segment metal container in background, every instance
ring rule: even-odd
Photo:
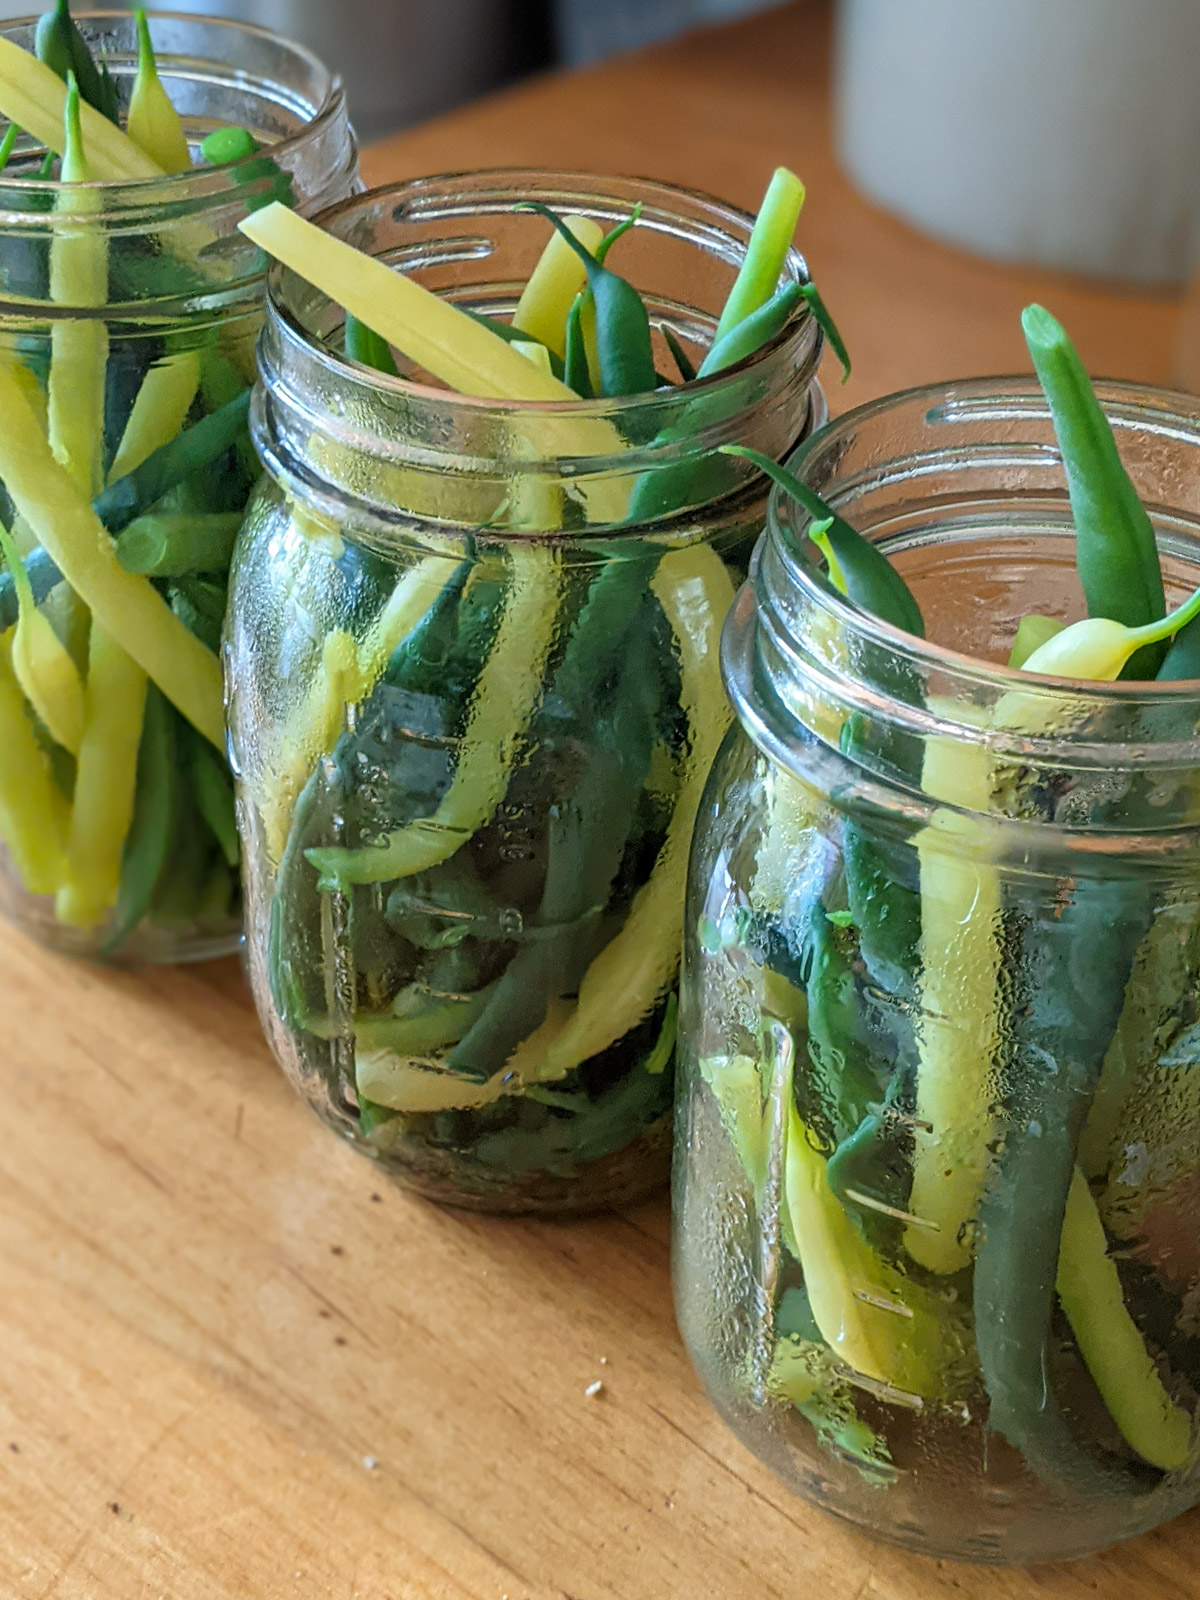
[[[522,63],[522,0],[313,0],[190,0],[185,9],[256,22],[310,47],[342,77],[358,137],[365,144],[484,92],[510,78]]]
[[[342,76],[356,132],[363,144],[483,93],[536,62],[543,32],[536,26],[538,7],[525,0],[181,0],[178,9],[249,21],[307,45]]]
[[[636,49],[699,28],[716,26],[773,4],[775,0],[556,0],[554,12],[555,35],[559,56],[567,65],[580,65],[603,59],[615,53]]]
[[[1020,262],[1162,285],[1180,284],[1197,268],[1200,248],[1200,9],[1192,0],[1007,0],[1003,5],[963,4],[959,0],[838,0],[837,131],[841,159],[863,192],[887,209],[934,236],[999,261]]]

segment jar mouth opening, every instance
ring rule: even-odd
[[[160,74],[164,79],[201,72],[226,81],[229,88],[254,94],[261,103],[283,108],[298,126],[264,142],[260,152],[224,166],[201,165],[185,172],[138,179],[105,179],[69,185],[56,180],[0,174],[0,227],[28,227],[32,219],[29,198],[40,195],[52,202],[64,191],[93,192],[104,197],[103,222],[110,227],[128,209],[130,221],[165,205],[182,210],[254,193],[240,182],[246,166],[264,156],[275,159],[296,154],[319,137],[345,109],[342,80],[311,50],[264,27],[226,17],[156,10],[148,15],[152,30],[179,29],[182,33],[229,41],[227,55],[202,54],[155,44]],[[118,85],[135,74],[137,55],[133,15],[124,10],[73,11],[75,23],[129,34],[129,44],[104,56]],[[247,46],[257,46],[307,78],[304,90],[287,90],[279,83],[242,65]],[[31,48],[38,16],[11,18],[0,24],[0,37]],[[6,199],[19,194],[25,203],[20,209],[8,210]],[[187,112],[180,114],[190,134]]]
[[[470,395],[412,377],[384,374],[344,356],[313,323],[332,307],[328,299],[290,269],[275,262],[267,274],[268,319],[282,332],[297,356],[365,395],[429,404],[463,416],[538,416],[610,420],[658,406],[665,412],[737,387],[749,375],[794,351],[811,377],[815,377],[823,347],[823,336],[806,304],[802,304],[774,338],[731,368],[687,382],[633,395],[536,401]],[[707,213],[706,230],[710,240],[721,227],[735,250],[739,235],[748,239],[754,216],[703,192],[650,179],[521,168],[496,168],[406,180],[351,197],[321,212],[314,220],[325,230],[350,241],[366,210],[393,202],[393,219],[401,217],[407,202],[425,203],[425,214],[437,215],[431,204],[464,184],[491,186],[478,197],[485,203],[476,214],[522,217],[516,206],[527,194],[538,198],[548,183],[576,194],[570,210],[588,209],[588,200],[617,186],[636,189],[647,204],[642,221],[652,226],[651,202],[664,217],[672,203],[689,203]],[[804,282],[810,276],[802,254],[791,247],[779,282]],[[449,293],[440,297],[477,311],[470,295]],[[458,216],[472,214],[465,201],[446,214]],[[380,250],[377,257],[395,261],[398,251]],[[547,227],[536,213],[528,218],[531,227]],[[680,301],[674,309],[681,313],[699,310]],[[492,289],[516,289],[515,283],[491,285]],[[479,249],[474,259],[485,259],[486,250]]]
[[[886,652],[922,674],[982,691],[1008,692],[1018,687],[1026,694],[1096,703],[1183,705],[1200,700],[1200,678],[1165,682],[1084,680],[1030,672],[909,633],[862,610],[832,586],[807,531],[813,519],[778,486],[773,486],[768,505],[767,535],[778,558],[812,610],[859,643]],[[1044,395],[1031,373],[918,385],[866,403],[842,414],[799,444],[788,463],[789,469],[864,534],[870,536],[877,525],[855,517],[855,502],[905,476],[916,480],[933,459],[890,463],[878,452],[869,468],[838,479],[837,465],[849,440],[902,407],[924,410],[927,419],[963,420],[976,415],[983,421],[1050,418]],[[1200,445],[1200,400],[1161,386],[1106,380],[1094,384],[1106,412],[1116,422],[1151,413],[1163,435]],[[1061,466],[1061,458],[1054,447],[1037,449],[1041,465]],[[876,539],[885,552],[904,540],[903,532],[892,532]],[[1146,506],[1161,536],[1166,507]],[[1018,473],[1021,466],[1014,448],[1006,447],[1004,465]],[[931,505],[927,521],[936,522],[941,514]],[[1190,557],[1200,563],[1200,544]],[[1200,586],[1200,564],[1192,587]],[[1066,506],[1065,486],[1059,499]]]

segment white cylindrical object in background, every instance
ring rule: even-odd
[[[837,82],[840,157],[861,189],[873,200],[932,235],[993,258],[1164,284],[1188,278],[1200,252],[1200,2],[1190,0],[840,0]]]

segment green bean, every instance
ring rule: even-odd
[[[1025,1086],[1009,1109],[1010,1132],[1002,1141],[980,1208],[974,1280],[975,1335],[982,1372],[990,1403],[989,1420],[1049,1485],[1069,1484],[1079,1492],[1111,1492],[1115,1474],[1080,1444],[1050,1383],[1053,1311],[1060,1242],[1078,1142],[1120,1011],[1136,947],[1150,923],[1149,893],[1138,881],[1080,881],[1067,904],[1052,917],[1038,907],[1029,918],[1022,945],[1025,1003],[1011,1008],[1010,1035],[1014,1058],[1013,1081]]]
[[[764,304],[775,291],[789,251],[805,196],[804,184],[788,169],[780,167],[774,173],[756,217],[744,260],[726,302],[716,332],[714,343]]]
[[[1152,524],[1121,461],[1112,429],[1097,399],[1083,364],[1062,325],[1040,305],[1027,306],[1021,317],[1026,342],[1052,416],[1067,480],[1076,535],[1076,562],[1091,617],[1105,617],[1134,628],[1163,618],[1165,598],[1156,538]],[[1123,674],[1128,678],[1153,679],[1166,654],[1161,644],[1139,652]]]
[[[205,137],[199,148],[204,161],[215,166],[227,166],[246,159],[258,152],[260,144],[246,128],[226,126],[214,130]]]
[[[597,344],[602,391],[607,397],[651,392],[658,386],[648,313],[642,299],[633,286],[603,265],[603,257],[611,243],[637,219],[631,217],[606,237],[593,256],[554,212],[540,202],[525,202],[518,209],[535,211],[547,218],[584,263],[596,316]]]
[[[192,632],[214,651],[219,649],[221,631],[227,604],[226,585],[199,576],[183,576],[174,580],[171,587],[171,606]]]
[[[19,127],[11,122],[0,143],[0,173],[6,168],[13,154],[20,131]]]
[[[878,1249],[891,1253],[896,1249],[902,1219],[897,1213],[904,1211],[908,1203],[912,1180],[910,1157],[910,1119],[902,1105],[911,1075],[912,1060],[904,1059],[892,1073],[881,1101],[865,1105],[860,1124],[841,1141],[829,1158],[826,1169],[827,1182],[840,1202],[857,1220],[866,1238]]]
[[[859,934],[860,953],[870,977],[887,992],[901,995],[911,990],[921,931],[920,902],[916,882],[905,882],[905,857],[912,858],[911,848],[892,846],[866,832],[861,823],[846,822],[843,829],[842,848],[846,879],[848,905]],[[843,742],[852,755],[857,742],[852,729],[846,730]]]
[[[125,570],[153,577],[176,577],[201,573],[224,573],[228,568],[234,544],[242,519],[239,513],[148,513],[132,521],[117,539],[117,558]]]
[[[53,8],[42,15],[38,22],[35,34],[35,53],[38,59],[66,82],[69,73],[73,73],[82,98],[115,125],[120,125],[120,107],[115,85],[107,71],[98,69],[87,44],[70,14],[69,0],[56,0]]]
[[[119,534],[137,517],[150,510],[171,489],[193,474],[210,465],[241,440],[246,431],[250,394],[248,388],[218,410],[201,419],[155,451],[131,473],[109,485],[93,502],[95,510],[110,533]]]
[[[452,658],[457,637],[459,606],[473,567],[469,557],[454,566],[432,603],[394,649],[377,684],[357,711],[354,731],[343,732],[329,757],[318,762],[300,792],[283,849],[270,910],[268,967],[274,1000],[288,1024],[313,1032],[326,1004],[322,898],[317,871],[307,857],[315,847],[319,859],[329,858],[339,847],[325,842],[349,834],[352,847],[360,843],[351,826],[375,826],[373,817],[361,818],[351,810],[359,765],[369,759],[399,765],[398,753],[420,750],[411,728],[413,707],[428,695],[430,701],[453,700],[458,691]],[[447,730],[432,713],[426,726],[417,731],[442,739]],[[438,780],[427,802],[432,811],[445,783],[440,765],[433,764]],[[406,738],[399,739],[393,717],[403,715]]]
[[[347,314],[344,326],[343,341],[344,352],[347,358],[390,376],[399,376],[398,369],[388,342],[353,315]]]
[[[803,297],[802,285],[791,283],[783,286],[761,307],[714,342],[701,364],[697,376],[703,378],[724,370],[748,358],[779,335],[790,319]]]
[[[244,195],[243,200],[247,210],[254,211],[274,201],[278,201],[290,207],[294,206],[295,199],[291,175],[267,155],[258,160],[252,159],[264,146],[245,128],[225,127],[213,131],[203,140],[200,148],[202,159],[210,165],[233,168],[233,179],[240,187],[249,188],[265,178],[269,181],[262,191]]]
[[[206,831],[201,825],[194,807],[194,797],[181,787],[173,834],[163,874],[156,886],[151,904],[151,917],[158,926],[188,930],[194,923],[212,858]]]
[[[583,399],[594,399],[582,322],[586,290],[579,293],[572,304],[567,320],[563,377],[565,383]]]
[[[808,971],[806,982],[808,1044],[817,1078],[822,1113],[835,1144],[840,1144],[860,1125],[868,1105],[882,1089],[861,1038],[861,1001],[845,934],[832,923],[819,899],[811,907],[807,933]]]
[[[839,330],[814,283],[810,280],[800,286],[801,293],[842,367],[842,383],[846,382],[851,374],[851,363],[847,348]]]
[[[658,325],[684,382],[694,381],[698,373],[695,366],[672,329],[666,323]]]
[[[216,840],[229,867],[236,868],[240,860],[240,848],[236,823],[234,791],[228,767],[208,743],[188,729],[188,738],[193,796],[198,810]]]
[[[152,682],[147,690],[141,741],[139,745],[134,813],[123,855],[118,900],[103,952],[106,956],[115,953],[148,913],[169,858],[180,794],[175,733],[170,705]]]
[[[896,994],[910,990],[921,924],[919,895],[903,879],[895,851],[867,833],[857,822],[845,820],[842,845],[849,909],[859,932],[860,955],[872,979]],[[822,517],[817,532],[825,541],[831,581],[862,609],[906,631],[923,637],[924,626],[920,608],[901,576],[877,547],[829,510],[814,492],[784,469],[760,453],[727,446],[728,452],[748,457],[808,510]],[[915,673],[888,652],[881,656],[877,675],[890,691],[910,703],[921,701],[921,685]],[[905,736],[890,737],[885,750],[898,770],[920,776],[920,748]],[[853,760],[866,735],[859,718],[852,717],[842,730],[841,745]],[[911,1052],[911,1026],[897,1045],[902,1055]]]
[[[1054,1486],[1064,1481],[1084,1493],[1112,1485],[1113,1475],[1076,1438],[1057,1397],[1047,1383],[1064,1224],[1081,1135],[1118,1023],[1139,945],[1153,922],[1152,890],[1143,877],[1122,877],[1111,862],[1105,878],[1077,877],[1066,905],[1035,902],[1024,922],[1018,979],[1024,1003],[1011,1006],[1008,1039],[1012,1055],[1007,1135],[1000,1141],[980,1211],[975,1273],[976,1340],[993,1424],[1021,1452],[1033,1470]],[[1103,616],[1078,622],[1059,632],[1030,656],[1025,669],[1090,680],[1115,680],[1141,637],[1163,637],[1200,609],[1200,590],[1177,612],[1135,629]],[[1055,714],[1014,690],[995,707],[994,721],[1027,734],[1043,733]],[[1077,1320],[1087,1310],[1070,1291],[1079,1284],[1067,1273],[1069,1308]],[[1116,802],[1101,802],[1095,821],[1106,821]]]
[[[924,622],[919,606],[901,575],[876,545],[831,511],[815,493],[786,469],[761,452],[746,447],[729,445],[721,447],[723,453],[742,457],[751,461],[814,516],[826,523],[825,532],[845,583],[845,593],[861,609],[902,630],[920,637],[924,637]]]
[[[551,813],[546,881],[534,926],[561,928],[560,936],[525,944],[511,960],[483,1014],[446,1059],[450,1070],[469,1073],[484,1081],[503,1066],[517,1045],[545,1020],[551,1000],[575,987],[610,930],[601,917],[623,857],[649,761],[652,738],[631,685],[644,679],[647,671],[646,651],[634,649],[614,690],[611,709],[597,717],[585,773],[573,792]],[[552,690],[574,706],[580,704],[561,670]]]
[[[125,125],[128,136],[167,173],[185,173],[191,169],[190,151],[183,123],[160,80],[146,13],[140,9],[135,13],[138,41],[138,62]]]
[[[487,328],[508,343],[532,343],[540,346],[547,351],[551,373],[562,380],[564,373],[563,360],[558,354],[535,335],[525,331],[502,319],[461,306],[460,308],[474,321]]]
[[[37,546],[24,559],[23,564],[34,602],[38,606],[63,579],[60,571],[43,547]],[[18,595],[13,572],[0,569],[0,633],[5,632],[17,622],[19,613]]]
[[[1200,679],[1200,619],[1194,619],[1177,633],[1165,656],[1155,677],[1160,682]]]
[[[736,484],[736,473],[721,460],[721,453],[737,453],[731,450],[702,453],[640,474],[629,500],[625,521],[634,525],[651,521],[691,505],[707,503],[730,491]],[[775,337],[793,311],[799,297],[798,285],[785,285],[771,300],[714,344],[698,374],[707,377],[752,354],[763,342]],[[653,443],[658,445],[687,440],[707,425],[710,415],[720,420],[724,402],[719,396],[697,395],[678,424],[662,432]]]

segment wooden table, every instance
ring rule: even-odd
[[[675,1335],[668,1281],[666,1203],[570,1226],[482,1219],[433,1209],[405,1196],[317,1124],[272,1066],[235,964],[131,975],[74,966],[0,933],[4,1136],[0,1152],[0,1600],[261,1600],[660,1600],[939,1600],[961,1597],[1200,1597],[1200,1518],[1086,1563],[1031,1572],[978,1572],[881,1549],[788,1496],[727,1432],[706,1403]],[[367,154],[367,178],[526,162],[652,173],[754,204],[774,163],[793,164],[811,185],[802,241],[857,355],[855,380],[832,397],[839,406],[910,382],[1023,366],[1017,310],[1036,295],[1065,317],[1094,370],[1160,382],[1170,376],[1178,310],[1168,299],[1126,296],[1040,274],[989,267],[921,239],[858,199],[835,168],[829,149],[825,11],[808,3],[574,77],[547,78],[407,134]]]

